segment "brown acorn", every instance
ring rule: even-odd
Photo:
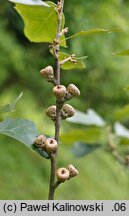
[[[67,104],[64,104],[62,108],[61,113],[62,119],[65,119],[71,117],[75,114],[75,110],[74,109],[71,105]]]
[[[40,135],[35,139],[34,144],[35,145],[38,147],[42,147],[44,144],[45,139],[46,141],[46,137],[44,135]]]
[[[78,175],[79,173],[77,169],[71,164],[68,166],[68,169],[70,173],[70,177],[74,177]]]
[[[60,100],[64,98],[66,94],[66,87],[63,85],[58,85],[53,88],[53,92],[55,96],[58,100]]]
[[[53,153],[57,148],[58,144],[56,140],[52,138],[47,138],[44,143],[44,149],[45,149],[47,153]]]
[[[51,66],[47,66],[47,67],[41,70],[40,73],[41,75],[47,79],[47,81],[52,82],[54,78],[54,74],[53,67]]]
[[[59,168],[56,173],[57,178],[59,182],[63,182],[69,179],[69,174],[70,176],[69,170],[65,168]]]
[[[48,116],[53,120],[55,120],[56,116],[56,106],[54,105],[50,106],[46,111],[47,116]]]
[[[68,93],[69,93],[73,96],[79,96],[80,95],[80,91],[74,84],[70,84],[67,88]]]

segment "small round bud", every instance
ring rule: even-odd
[[[46,141],[46,137],[44,135],[40,135],[35,139],[34,144],[35,145],[38,147],[42,147],[44,144],[45,139]]]
[[[53,92],[56,97],[56,98],[60,100],[64,98],[66,93],[66,87],[63,85],[58,85],[53,88]]]
[[[56,173],[58,181],[63,182],[69,179],[69,174],[70,176],[69,170],[65,168],[59,168]]]
[[[48,66],[44,69],[43,69],[40,71],[41,75],[47,79],[47,81],[52,82],[54,78],[54,74],[53,67],[52,66]]]
[[[56,106],[54,105],[52,106],[50,106],[46,111],[47,116],[48,116],[53,120],[55,120],[56,116]]]
[[[69,93],[73,96],[79,96],[80,95],[80,91],[74,84],[70,84],[67,88],[68,93]]]
[[[70,177],[74,177],[78,175],[79,173],[77,169],[71,164],[68,166],[68,169],[70,173]]]
[[[53,153],[57,148],[58,143],[57,142],[55,139],[51,138],[47,138],[44,143],[44,147],[46,151],[46,152],[51,153]]]
[[[62,119],[65,119],[71,117],[75,114],[75,110],[74,109],[71,105],[67,104],[64,104],[62,108],[61,113]]]

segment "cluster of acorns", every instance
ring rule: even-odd
[[[67,88],[63,85],[58,85],[54,86],[53,91],[53,93],[57,99],[57,100],[62,102],[63,103],[66,101],[71,99],[72,98],[80,95],[80,90],[73,84],[69,84]],[[75,114],[74,108],[71,105],[67,104],[63,104],[62,108],[61,111],[61,118],[64,119],[71,117]],[[47,81],[55,83],[54,82],[54,72],[52,67],[51,66],[47,66],[46,68],[41,70],[40,72],[42,76],[46,78]],[[56,118],[56,107],[54,104],[47,109],[46,114],[53,120],[57,119]]]
[[[79,174],[77,168],[76,170],[76,166],[75,168],[71,163],[68,167],[69,168],[59,168],[56,173],[57,178],[59,182],[63,182],[70,179],[71,178],[77,176]]]
[[[51,82],[54,84],[53,93],[58,101],[62,103],[61,112],[61,118],[64,119],[71,117],[75,114],[74,108],[70,105],[68,104],[64,104],[64,102],[71,99],[72,98],[80,95],[80,92],[78,88],[73,84],[68,85],[67,89],[64,85],[56,85],[56,81],[54,75],[54,71],[52,66],[47,66],[47,67],[41,70],[40,72],[43,77],[49,82]],[[56,152],[58,145],[57,141],[55,139],[51,138],[47,138],[43,135],[39,135],[36,139],[34,143],[35,147],[36,146],[50,155]],[[56,171],[57,181],[59,182],[63,182],[69,179],[78,175],[78,171],[77,170],[74,166],[70,164],[67,169],[65,168],[60,168]],[[56,117],[56,106],[54,105],[52,106],[51,106],[47,109],[46,113],[51,119],[55,121]]]
[[[56,140],[52,138],[45,138],[47,137],[43,135],[39,135],[34,142],[34,145],[46,152],[46,153],[50,155],[51,154],[55,152],[57,148],[58,144]],[[77,170],[74,166],[70,164],[67,169],[65,168],[59,168],[56,173],[57,179],[59,182],[63,182],[69,179],[78,175],[78,171]]]
[[[34,144],[36,146],[47,153],[47,154],[51,155],[50,154],[55,152],[57,148],[58,144],[56,140],[52,138],[46,138],[46,136],[42,135],[40,135],[35,139]]]

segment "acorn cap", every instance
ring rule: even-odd
[[[73,84],[71,84],[67,87],[67,91],[72,95],[75,96],[79,96],[80,94],[80,90],[77,88],[78,87]]]
[[[66,94],[66,87],[63,85],[58,85],[53,88],[53,92],[56,98],[60,100],[64,98]]]
[[[63,182],[69,179],[69,174],[70,176],[69,170],[65,168],[59,168],[56,172],[56,174],[58,181]]]
[[[51,82],[51,80],[52,82],[54,78],[54,74],[53,67],[51,66],[47,66],[47,67],[41,70],[40,73],[41,75],[47,79],[47,81]]]
[[[47,116],[48,116],[53,120],[55,120],[56,116],[56,106],[54,105],[50,106],[46,111]]]
[[[35,145],[38,147],[41,147],[44,143],[44,142],[46,139],[47,138],[43,135],[40,135],[35,139],[34,144]]]
[[[61,113],[62,119],[67,119],[65,118],[71,117],[75,114],[75,110],[74,109],[71,105],[67,104],[64,104],[62,108]]]
[[[77,169],[71,164],[68,166],[68,169],[70,173],[70,177],[74,177],[78,175],[79,173]]]
[[[45,149],[47,153],[53,153],[57,148],[58,144],[56,140],[52,138],[47,138],[44,143],[44,149]]]
[[[43,69],[40,71],[41,75],[45,76],[52,75],[54,74],[53,67],[51,66],[47,66],[47,67]]]

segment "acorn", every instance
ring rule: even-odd
[[[48,116],[53,120],[55,120],[56,116],[56,106],[54,105],[50,106],[46,111],[47,116]]]
[[[57,148],[58,144],[56,140],[52,138],[47,138],[44,143],[44,149],[45,149],[47,153],[53,153]]]
[[[38,147],[42,147],[44,144],[45,139],[46,141],[46,137],[44,135],[40,135],[35,139],[34,144],[35,145]]]
[[[54,74],[53,67],[51,66],[47,66],[47,67],[41,70],[40,73],[41,75],[47,79],[47,81],[52,82],[54,78]]]
[[[78,175],[79,173],[77,169],[71,164],[68,166],[68,169],[70,173],[70,177],[74,177]]]
[[[68,169],[64,168],[60,168],[56,171],[56,175],[59,182],[63,182],[69,179],[70,174]]]
[[[73,84],[69,84],[71,85],[68,85],[67,90],[67,92],[71,94],[73,96],[79,96],[80,94],[80,90],[77,88],[78,87]]]
[[[61,115],[62,119],[64,119],[74,116],[75,112],[74,108],[70,105],[68,104],[64,104],[61,111]]]
[[[66,87],[63,85],[58,85],[53,88],[53,92],[55,96],[58,100],[60,100],[64,98],[66,94]]]

